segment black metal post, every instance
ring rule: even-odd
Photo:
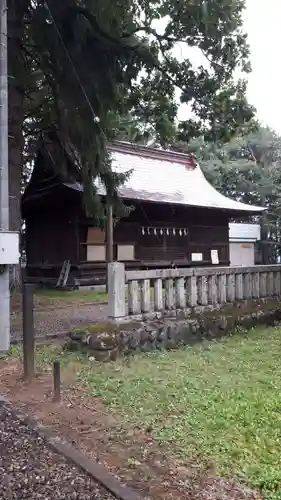
[[[24,379],[30,382],[35,374],[35,349],[34,326],[34,315],[33,292],[33,285],[31,284],[23,283],[22,296],[23,331],[23,352],[24,374]]]
[[[60,402],[61,400],[61,378],[60,367],[60,363],[59,361],[55,361],[53,365],[53,401],[56,402]]]

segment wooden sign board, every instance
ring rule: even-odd
[[[88,230],[87,239],[87,243],[90,244],[104,244],[105,240],[105,231],[102,230],[102,229],[94,227],[89,227]]]
[[[211,250],[211,258],[212,264],[217,265],[215,264],[219,264],[219,261],[218,250]]]
[[[87,261],[89,262],[93,262],[102,261],[102,262],[106,260],[106,250],[104,245],[88,245],[87,248]]]
[[[202,261],[203,259],[203,254],[201,253],[192,253],[191,256],[191,260],[194,261]]]
[[[131,261],[135,260],[135,249],[134,245],[118,245],[117,248],[117,260],[122,262],[123,261]]]

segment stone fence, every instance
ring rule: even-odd
[[[219,307],[239,301],[277,297],[281,295],[281,265],[243,267],[225,267],[176,269],[133,271],[126,271],[123,263],[113,262],[108,265],[109,317],[113,319],[132,318],[146,318],[166,316],[175,316],[177,312],[210,306]]]

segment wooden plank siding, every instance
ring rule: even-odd
[[[212,210],[201,208],[195,208],[147,203],[135,204],[135,208],[128,217],[120,220],[114,228],[114,258],[117,259],[117,245],[130,244],[135,247],[135,260],[143,263],[147,262],[151,264],[172,262],[178,265],[182,262],[185,266],[189,261],[191,265],[191,253],[202,253],[204,263],[211,263],[211,249],[218,250],[220,262],[225,265],[229,265],[228,220],[228,215],[220,210]],[[173,235],[173,228],[188,230],[188,234],[180,236],[179,234]],[[86,253],[84,249],[87,243],[86,235],[81,243],[82,247],[83,261],[86,262]],[[157,228],[156,236],[152,231],[147,235],[147,227]],[[100,245],[100,236],[95,243]],[[80,223],[85,228],[85,220]],[[162,227],[164,234],[159,234]],[[142,228],[146,230],[142,235]],[[168,228],[169,235],[165,234]],[[127,203],[133,204],[133,200]]]
[[[138,269],[177,266],[178,267],[211,265],[211,249],[218,250],[220,265],[229,265],[228,220],[228,214],[220,210],[213,210],[202,208],[193,208],[181,206],[161,205],[154,203],[138,203],[128,200],[130,206],[134,204],[135,208],[128,217],[122,219],[114,226],[114,259],[117,259],[117,246],[121,244],[134,244],[135,260],[126,262],[126,267],[132,269]],[[55,281],[64,260],[69,259],[72,264],[71,276],[87,283],[98,282],[103,282],[106,268],[105,262],[87,262],[87,244],[95,244],[95,233],[90,222],[85,216],[80,205],[75,198],[67,203],[60,197],[40,206],[40,210],[30,210],[26,219],[27,274],[38,281]],[[142,234],[142,227],[171,228],[169,235],[154,235]],[[187,236],[172,235],[172,228],[188,228]],[[202,262],[191,262],[191,253],[202,253],[203,258]],[[96,231],[98,245],[102,243],[100,232]]]

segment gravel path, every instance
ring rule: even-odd
[[[62,332],[68,332],[72,328],[78,327],[84,325],[95,322],[107,321],[107,305],[103,304],[99,305],[95,304],[96,305],[84,305],[64,307],[63,309],[57,309],[42,311],[35,311],[34,317],[35,327],[35,336],[40,337],[56,334]],[[12,320],[12,324],[11,335],[12,339],[18,339],[22,338],[22,326],[20,317],[19,316],[14,320]]]
[[[0,401],[0,482],[1,500],[93,500],[111,500],[115,498],[98,485],[86,474],[70,463],[62,456],[54,452],[43,439],[39,437],[27,426],[11,413],[10,404]]]

